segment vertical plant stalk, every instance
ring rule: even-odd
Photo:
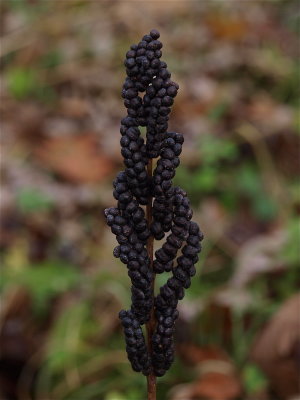
[[[149,354],[152,354],[152,342],[151,338],[155,330],[156,322],[154,310],[154,302],[151,310],[150,321],[146,324],[147,336],[147,345]],[[152,373],[147,376],[147,388],[148,400],[156,400],[156,376]],[[150,267],[153,271],[153,243],[154,239],[153,235],[150,235],[147,242],[147,250],[150,261]],[[146,206],[146,217],[149,228],[152,221],[152,196],[151,196],[147,205]],[[152,178],[152,159],[150,159],[147,168],[147,172],[149,180]],[[154,300],[155,275],[154,274],[151,288],[152,292],[152,296]]]
[[[171,74],[167,69],[167,64],[160,60],[162,44],[158,39],[161,35],[154,29],[137,44],[132,45],[126,55],[125,63],[127,76],[122,89],[122,95],[127,112],[127,116],[121,120],[121,153],[124,158],[125,171],[119,172],[113,184],[114,188],[113,194],[118,206],[105,209],[106,220],[117,240],[118,244],[112,253],[127,266],[131,284],[131,306],[129,310],[120,310],[119,317],[123,327],[127,354],[133,370],[147,376],[147,384],[148,400],[156,400],[156,377],[162,377],[173,363],[175,356],[174,327],[179,315],[177,305],[191,284],[191,279],[195,274],[203,236],[197,223],[192,220],[192,212],[186,192],[179,187],[173,187],[172,179],[179,164],[184,139],[182,134],[168,131],[168,117],[179,87],[177,83],[171,81]],[[155,296],[155,274],[171,272],[171,276]],[[162,239],[168,234],[161,248],[155,251],[155,259],[153,255],[153,241]],[[146,127],[146,141],[141,136],[139,126]],[[157,159],[157,165],[152,173],[153,159]],[[146,333],[142,332],[146,323]],[[177,254],[181,248],[181,256]]]

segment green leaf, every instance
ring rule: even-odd
[[[218,179],[218,173],[217,169],[209,166],[206,166],[201,169],[198,172],[194,177],[193,182],[193,190],[196,191],[200,192],[202,191],[207,192],[211,191],[216,188]]]
[[[253,198],[253,210],[256,216],[260,219],[266,221],[271,220],[276,216],[277,210],[277,205],[273,199],[267,194],[263,192],[259,192],[261,193],[259,194]]]
[[[23,100],[32,97],[46,103],[52,103],[56,98],[56,94],[53,88],[42,83],[38,74],[36,70],[24,68],[17,67],[9,70],[7,74],[8,89],[12,96],[19,100]]]
[[[58,261],[48,261],[43,263],[25,267],[17,271],[6,268],[3,268],[2,277],[6,284],[12,283],[18,285],[23,286],[28,289],[33,298],[33,302],[36,313],[43,312],[48,303],[51,298],[72,288],[80,282],[80,273],[74,267]]]
[[[10,92],[16,99],[21,100],[28,97],[33,94],[34,94],[37,83],[37,76],[35,70],[17,67],[9,70],[7,76],[8,88]]]
[[[36,188],[27,188],[19,191],[17,195],[16,202],[17,200],[17,206],[21,212],[25,213],[29,213],[50,210],[53,206],[53,201],[43,193]]]
[[[232,212],[236,209],[238,201],[238,199],[236,195],[237,194],[233,192],[235,191],[226,191],[220,194],[220,199],[224,207],[231,211]]]
[[[247,364],[243,370],[242,374],[244,385],[245,385],[246,393],[250,393],[249,394],[257,392],[265,387],[267,383],[267,380],[265,376],[261,370],[254,364]]]
[[[23,11],[26,9],[26,5],[28,9],[28,4],[26,4],[26,0],[9,0],[11,1],[7,2],[7,6],[13,11]]]
[[[215,122],[219,121],[226,113],[228,109],[228,104],[222,102],[213,107],[208,114],[208,118]]]
[[[59,65],[63,62],[63,56],[61,52],[59,50],[55,49],[53,50],[52,50],[43,55],[40,61],[41,66],[45,68],[53,68]]]
[[[290,221],[287,228],[288,230],[288,239],[286,245],[283,247],[282,252],[282,256],[285,261],[290,265],[298,265],[299,261],[300,253],[299,243],[300,235],[300,218],[295,216],[293,216]]]
[[[231,140],[224,138],[219,138],[212,135],[203,135],[200,139],[199,148],[203,164],[212,164],[220,161],[221,160],[234,160],[238,153],[237,145]]]
[[[105,396],[105,400],[129,400],[129,399],[126,395],[122,395],[122,394],[116,391],[112,391],[110,392]],[[131,396],[130,400],[133,398]]]
[[[252,195],[258,193],[260,190],[261,185],[260,183],[260,179],[258,173],[255,168],[251,165],[249,164],[245,164],[237,171],[236,178],[236,183],[239,190],[243,193],[248,195]]]
[[[58,373],[68,366],[72,366],[80,353],[83,353],[86,357],[91,356],[84,344],[82,334],[82,329],[91,318],[90,313],[90,305],[88,301],[78,301],[78,303],[73,304],[62,312],[56,320],[48,339],[47,354],[47,361],[48,369],[53,373]],[[95,350],[93,350],[93,355],[95,355]]]

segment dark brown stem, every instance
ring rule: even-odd
[[[151,339],[155,329],[156,321],[154,311],[154,305],[151,310],[150,319],[146,325],[147,335],[147,343],[148,351],[151,357],[152,351],[152,344]],[[154,374],[150,374],[147,378],[147,391],[148,395],[147,400],[156,400],[156,378]],[[152,235],[150,235],[147,244],[147,250],[150,260],[150,268],[153,269],[153,239],[154,239]],[[150,197],[148,203],[146,207],[146,216],[149,228],[152,221],[152,197]],[[148,177],[151,178],[152,176],[152,159],[150,159],[147,168]],[[154,275],[151,288],[152,290],[152,298],[154,298],[155,273]]]

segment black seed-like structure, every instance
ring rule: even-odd
[[[182,133],[168,132],[169,113],[179,88],[177,84],[171,80],[171,75],[165,62],[161,61],[162,51],[162,43],[157,39],[161,36],[157,30],[152,30],[149,35],[145,35],[137,45],[132,45],[126,55],[125,64],[127,76],[123,85],[122,94],[127,112],[127,116],[121,120],[120,134],[121,153],[124,158],[125,169],[118,174],[113,184],[114,189],[113,194],[118,207],[105,209],[106,220],[117,240],[118,244],[112,253],[126,265],[131,282],[131,308],[127,311],[123,310],[118,314],[123,327],[128,357],[134,371],[141,372],[145,375],[163,376],[170,367],[174,359],[174,342],[173,337],[175,321],[178,317],[177,304],[184,296],[184,290],[190,287],[192,277],[196,272],[195,266],[197,262],[203,236],[197,224],[192,221],[192,212],[186,192],[178,187],[173,187],[172,180],[180,163],[179,158],[184,140]],[[154,309],[156,324],[151,340],[151,355],[146,345],[142,325],[150,321],[151,309]],[[147,241],[151,235],[157,240],[163,239],[167,233],[166,241],[155,253],[155,258],[152,265],[147,249]],[[172,275],[160,289],[158,294],[154,299],[152,290],[155,274],[171,271]],[[152,198],[152,221],[149,227],[143,206],[148,205]],[[147,167],[149,160],[158,158],[152,177],[147,175]],[[146,142],[143,138],[139,127],[146,127]]]

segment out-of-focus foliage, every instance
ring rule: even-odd
[[[0,399],[139,400],[145,397],[145,378],[131,371],[126,355],[118,318],[118,311],[130,303],[130,283],[123,265],[111,256],[115,240],[104,223],[103,209],[114,204],[111,187],[114,174],[122,168],[119,145],[119,123],[125,112],[120,95],[124,72],[123,60],[128,47],[153,28],[159,29],[164,46],[163,57],[180,88],[170,119],[170,129],[182,132],[185,137],[182,159],[174,181],[189,193],[197,219],[205,235],[202,254],[192,285],[180,307],[180,318],[176,327],[177,358],[173,367],[158,383],[158,397],[173,400],[207,399],[212,400],[288,400],[297,394],[297,345],[300,341],[296,294],[299,289],[299,212],[300,208],[299,161],[299,13],[297,1],[197,1],[132,2],[25,0],[3,0],[0,5],[2,42],[0,50],[1,110],[1,286],[0,338],[2,351],[0,358]],[[165,278],[158,275],[157,280],[160,285]]]

